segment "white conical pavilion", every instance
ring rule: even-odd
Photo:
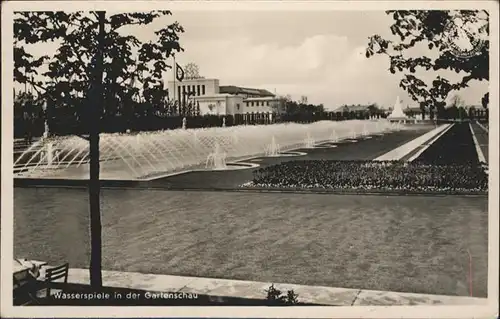
[[[392,113],[388,116],[388,119],[391,120],[395,120],[399,121],[400,120],[404,120],[408,119],[407,115],[404,113],[401,104],[401,102],[398,96],[394,105]]]

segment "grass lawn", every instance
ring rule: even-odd
[[[473,295],[479,297],[487,297],[487,199],[483,197],[373,196],[302,194],[209,192],[184,192],[153,190],[104,190],[102,194],[103,240],[103,269],[236,279],[408,292],[456,295],[468,295],[468,248],[473,256]],[[53,264],[69,260],[71,267],[88,267],[89,260],[88,220],[88,198],[85,190],[71,189],[15,188],[15,215],[14,256],[48,261]]]

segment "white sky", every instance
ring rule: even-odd
[[[185,51],[177,55],[177,62],[182,65],[192,62],[198,64],[201,76],[219,78],[221,85],[236,85],[267,89],[281,95],[290,94],[294,99],[306,94],[310,103],[323,103],[326,108],[334,109],[343,104],[374,103],[385,106],[392,106],[398,94],[403,101],[403,105],[415,105],[406,93],[398,86],[401,75],[388,73],[389,62],[386,57],[378,56],[367,59],[364,55],[368,37],[374,34],[390,36],[389,27],[392,21],[383,11],[309,11],[305,12],[289,11],[174,11],[172,16],[164,17],[145,27],[132,27],[122,32],[135,34],[141,41],[154,39],[154,31],[177,20],[185,29],[180,42]],[[458,93],[467,104],[480,104],[480,99],[488,90],[487,82],[475,82],[468,88]],[[35,48],[46,53],[54,49],[53,43]],[[165,74],[165,80],[172,80],[173,73]],[[435,75],[427,73],[426,77],[431,80]]]

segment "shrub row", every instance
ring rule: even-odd
[[[354,119],[369,119],[369,113],[341,112],[319,112],[315,113],[277,114],[263,113],[257,113],[226,115],[159,115],[155,114],[103,116],[100,123],[102,133],[114,133],[130,131],[152,131],[170,129],[177,129],[182,127],[183,118],[185,117],[187,122],[187,128],[218,127],[222,126],[224,119],[226,126],[243,125],[261,125],[284,122],[309,123],[325,120],[340,121]],[[29,119],[25,118],[21,108],[17,108],[14,120],[14,134],[17,139],[30,133],[34,136],[41,136],[44,131],[45,118],[47,118],[50,132],[56,135],[63,135],[84,134],[88,133],[89,123],[83,115],[71,108],[55,108],[49,115],[38,109],[32,111]],[[375,118],[382,118],[381,114],[375,114]]]
[[[262,168],[255,171],[252,183],[247,186],[263,188],[284,189],[318,189],[341,190],[384,190],[418,192],[485,192],[488,188],[488,178],[484,170],[480,165],[469,163],[463,163],[451,165],[430,165],[422,163],[411,163],[396,161],[375,162],[370,161],[305,160],[307,161],[290,161]]]

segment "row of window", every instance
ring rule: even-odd
[[[180,85],[177,87],[178,93],[177,91],[179,99],[180,98],[189,95],[194,96],[198,96],[205,95],[205,85]]]
[[[268,116],[270,114],[274,114],[274,112],[247,112],[249,111],[242,113],[237,114],[240,115],[266,115]]]
[[[269,101],[247,101],[245,102],[247,106],[269,106]]]

